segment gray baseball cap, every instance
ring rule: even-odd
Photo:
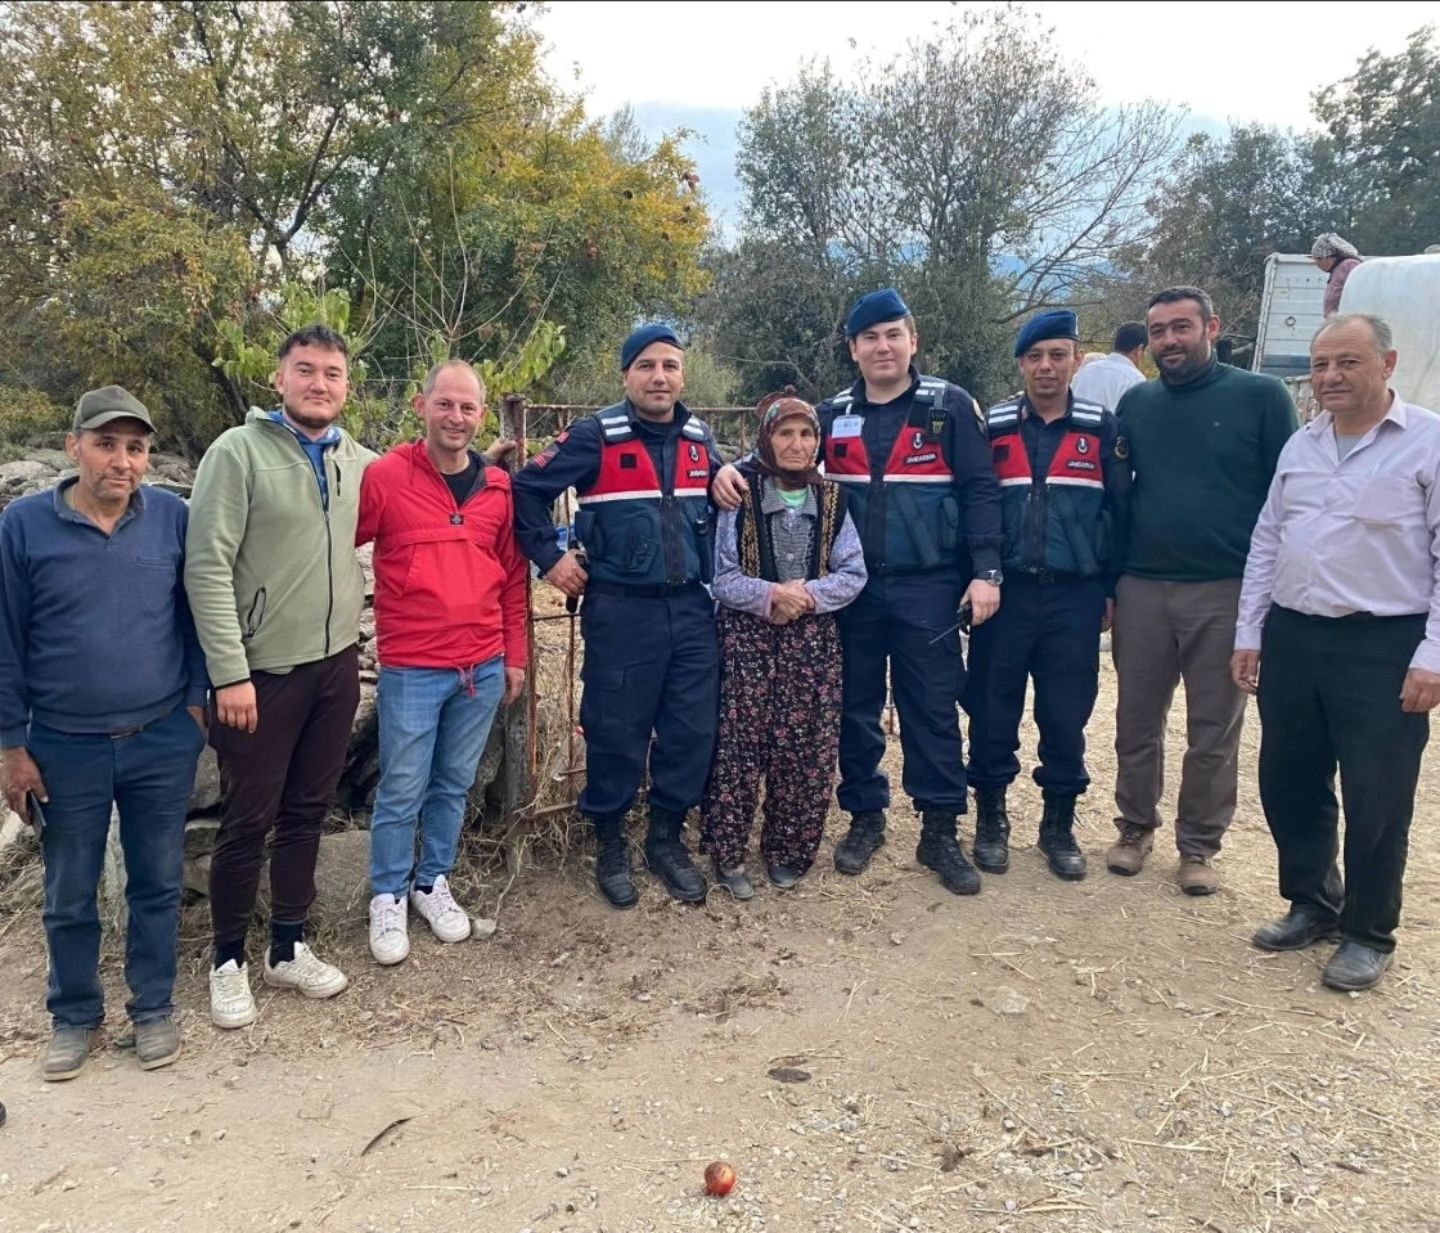
[[[123,387],[116,385],[108,385],[85,393],[78,402],[73,423],[73,431],[93,430],[118,419],[127,418],[139,421],[152,433],[156,431],[155,425],[146,407]]]

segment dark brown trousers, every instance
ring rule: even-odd
[[[287,673],[254,672],[252,679],[257,692],[259,723],[254,734],[212,723],[210,737],[219,758],[223,798],[222,817],[209,874],[214,944],[221,947],[244,941],[254,909],[266,844],[272,830],[270,876],[273,921],[303,923],[315,898],[314,874],[321,832],[344,763],[359,698],[357,650],[352,646],[328,658],[300,666]]]

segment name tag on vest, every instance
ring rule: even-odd
[[[856,415],[837,416],[831,424],[830,435],[834,438],[857,438],[861,436],[864,422],[863,417]]]

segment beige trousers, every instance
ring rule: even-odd
[[[1187,747],[1183,758],[1175,830],[1181,856],[1209,857],[1218,852],[1236,807],[1238,747],[1246,698],[1231,681],[1229,664],[1233,649],[1241,580],[1171,582],[1124,576],[1118,583],[1112,645],[1118,681],[1116,728],[1117,779],[1116,788],[1117,826],[1128,823],[1154,829],[1161,825],[1159,802],[1164,790],[1165,728],[1176,686],[1182,679],[1185,684]]]

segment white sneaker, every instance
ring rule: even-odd
[[[451,894],[446,877],[438,876],[429,894],[413,889],[409,899],[416,912],[427,921],[436,937],[443,942],[459,942],[471,937],[471,924],[469,916],[458,904]]]
[[[407,905],[404,899],[397,900],[392,894],[381,894],[371,898],[369,910],[369,944],[372,955],[377,962],[383,965],[399,964],[408,956],[410,949],[407,926]]]
[[[209,974],[210,997],[212,1022],[219,1028],[230,1030],[248,1026],[256,1020],[256,1007],[248,980],[248,966],[238,965],[232,958],[219,968],[212,967]]]
[[[295,989],[308,998],[322,999],[336,996],[348,986],[348,979],[340,969],[319,959],[303,941],[294,944],[294,958],[289,961],[282,961],[272,967],[267,950],[264,972],[264,982],[270,986]]]

